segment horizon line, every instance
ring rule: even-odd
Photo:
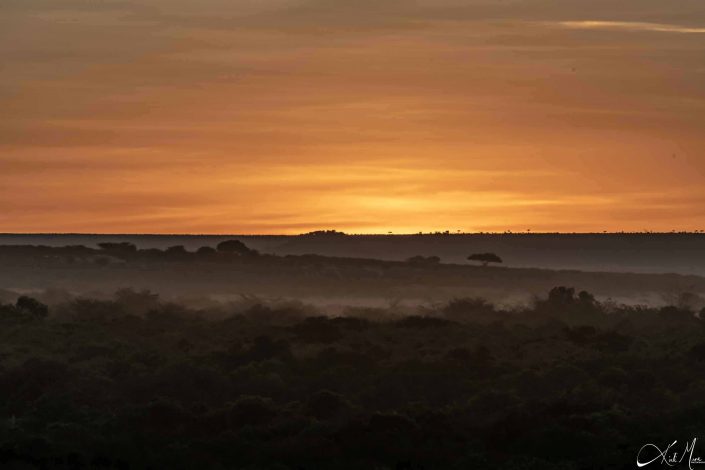
[[[490,231],[456,232],[446,231],[424,232],[368,232],[352,233],[334,230],[328,230],[328,235],[324,229],[309,232],[293,234],[279,233],[271,233],[267,234],[257,233],[140,233],[85,232],[0,232],[0,236],[131,236],[176,237],[180,236],[185,237],[280,237],[319,236],[331,235],[336,236],[451,236],[474,235],[610,235],[705,235],[705,230],[688,230],[654,231],[645,230],[639,231],[514,231]]]

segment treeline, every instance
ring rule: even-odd
[[[75,264],[88,264],[105,265],[118,263],[160,261],[169,262],[202,263],[229,263],[235,261],[244,261],[252,263],[281,263],[290,264],[326,261],[353,263],[374,263],[382,265],[407,264],[414,266],[431,266],[440,264],[441,260],[438,256],[412,256],[404,262],[399,262],[359,258],[340,258],[314,254],[288,255],[265,254],[249,247],[239,240],[234,239],[221,242],[215,247],[203,246],[195,250],[188,250],[182,245],[175,245],[163,249],[153,248],[140,248],[131,242],[105,242],[97,244],[97,249],[81,245],[72,245],[59,247],[39,245],[0,245],[0,261],[12,264],[14,260],[24,262],[32,260],[38,263],[70,265]],[[319,236],[316,232],[310,236]]]
[[[128,242],[108,242],[98,243],[96,249],[82,245],[74,245],[59,247],[27,245],[10,245],[0,246],[0,257],[31,257],[49,259],[61,259],[68,262],[92,261],[100,264],[116,260],[125,261],[140,259],[158,258],[169,259],[183,259],[189,255],[204,258],[220,255],[222,257],[252,257],[260,255],[258,251],[250,248],[238,240],[227,240],[220,243],[215,247],[204,246],[194,251],[189,251],[182,245],[176,245],[163,249],[152,248],[148,249],[140,249],[135,244]]]
[[[458,299],[442,305],[422,308],[411,317],[390,309],[352,308],[337,318],[295,302],[266,303],[250,297],[238,303],[196,308],[165,302],[149,291],[121,290],[111,299],[71,298],[50,307],[33,297],[20,297],[0,307],[0,468],[51,468],[404,469],[467,469],[471,468],[566,469],[632,468],[638,449],[647,442],[664,443],[698,437],[705,414],[704,395],[705,331],[702,314],[686,304],[657,308],[600,303],[590,294],[559,286],[530,306],[506,311],[481,299]]]

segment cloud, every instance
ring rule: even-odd
[[[702,82],[700,23],[704,24],[702,0],[679,0],[678,9],[660,0],[591,0],[590,7],[601,16],[591,18],[583,0],[421,0],[413,3],[405,0],[142,0],[0,0],[0,57],[3,69],[0,85],[0,230],[221,231],[296,231],[324,227],[370,231],[458,228],[624,228],[624,220],[634,221],[633,228],[643,228],[638,207],[651,206],[652,227],[677,225],[664,207],[626,197],[635,190],[667,195],[687,183],[694,198],[677,203],[677,208],[697,207],[705,168],[702,122],[705,118],[705,93]],[[674,212],[684,224],[691,223],[685,209]]]
[[[582,20],[580,21],[563,21],[556,23],[562,27],[570,29],[601,30],[606,30],[636,32],[658,32],[688,34],[701,34],[705,33],[705,28],[683,26],[670,24],[666,24],[642,22],[618,21],[606,21]]]

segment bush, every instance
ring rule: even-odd
[[[473,261],[477,261],[481,262],[483,266],[487,266],[488,263],[502,263],[503,261],[499,256],[493,253],[477,253],[471,255],[467,257],[468,260]]]
[[[29,316],[33,318],[40,319],[47,317],[49,312],[48,306],[40,302],[33,298],[25,296],[22,296],[17,299],[16,303],[16,307],[19,312]]]
[[[216,248],[218,252],[225,253],[230,253],[239,255],[243,256],[259,254],[254,250],[248,248],[245,244],[238,240],[228,240],[219,243]]]

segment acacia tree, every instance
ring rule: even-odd
[[[470,261],[476,261],[481,262],[483,266],[487,266],[490,263],[503,263],[502,259],[497,255],[493,253],[477,253],[469,256],[466,258]]]

